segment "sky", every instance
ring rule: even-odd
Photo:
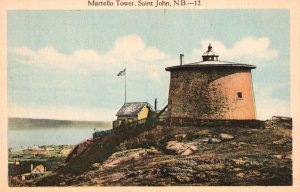
[[[124,76],[116,76],[120,71],[126,68],[127,102],[145,102],[154,103],[154,99],[158,98],[158,107],[162,108],[167,104],[170,73],[165,71],[165,67],[179,64],[179,54],[185,54],[184,63],[202,61],[202,56],[210,42],[221,60],[250,64],[258,66],[252,72],[257,118],[262,120],[270,118],[274,115],[290,116],[290,40],[289,11],[282,9],[253,9],[245,10],[231,9],[221,10],[113,10],[49,11],[38,10],[30,11],[8,11],[8,116],[14,117],[110,121],[116,118],[115,114],[124,102]]]

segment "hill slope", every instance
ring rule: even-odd
[[[90,186],[101,185],[143,185],[158,185],[162,186],[167,185],[292,185],[292,141],[291,136],[292,132],[290,128],[283,125],[275,128],[247,128],[233,127],[229,128],[219,127],[179,127],[157,126],[150,130],[134,128],[115,132],[102,138],[83,145],[81,152],[72,156],[66,164],[56,171],[27,185],[36,186],[80,186],[85,185]]]

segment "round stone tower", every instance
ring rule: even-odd
[[[169,67],[166,68],[166,71],[170,71],[171,75],[170,80],[168,107],[168,116],[171,122],[177,121],[188,120],[256,120],[256,115],[254,97],[252,85],[252,80],[251,69],[257,68],[256,66],[247,64],[242,64],[218,60],[219,55],[214,53],[210,44],[207,51],[202,55],[203,61],[187,64]]]

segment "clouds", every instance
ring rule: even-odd
[[[201,49],[194,49],[190,58],[192,59],[197,58],[201,55],[206,51],[209,44],[213,45],[213,50],[220,56],[219,60],[224,60],[240,62],[252,63],[256,63],[260,61],[266,61],[274,59],[278,57],[280,51],[270,48],[270,40],[266,37],[253,37],[249,36],[251,37],[246,37],[241,39],[235,43],[232,47],[226,47],[221,41],[214,39],[205,39],[200,41]]]
[[[150,65],[168,58],[168,54],[154,47],[147,47],[140,36],[134,35],[128,35],[118,38],[111,49],[105,52],[100,52],[96,50],[88,49],[83,49],[77,50],[70,54],[61,53],[53,47],[46,47],[36,50],[32,50],[26,47],[16,48],[10,49],[10,52],[16,57],[15,62],[22,64],[30,65],[41,68],[70,70],[103,70],[107,71],[113,68],[120,68],[139,65]]]
[[[139,35],[131,34],[117,38],[109,50],[102,52],[90,49],[82,49],[76,50],[69,54],[65,54],[60,52],[53,47],[46,47],[35,50],[25,47],[15,48],[11,48],[10,52],[14,57],[14,61],[20,64],[29,65],[41,68],[48,69],[75,70],[82,72],[94,71],[109,72],[117,71],[125,67],[133,68],[137,72],[141,72],[148,76],[149,80],[157,80],[164,75],[163,67],[175,65],[179,62],[178,60],[171,57],[170,54],[155,47],[148,46]],[[202,39],[200,42],[200,48],[193,49],[191,53],[186,55],[186,63],[200,61],[202,54],[206,51],[209,44],[212,44],[214,51],[220,55],[220,60],[224,60],[249,63],[265,67],[269,63],[264,61],[269,61],[278,57],[280,51],[270,48],[270,40],[265,37],[245,37],[236,42],[232,47],[225,46],[221,41],[214,39]]]
[[[127,61],[129,65],[130,63],[143,62],[149,63],[159,61],[167,58],[168,54],[156,48],[152,47],[146,47],[145,43],[143,41],[140,36],[134,35],[128,35],[120,38],[116,40],[114,48],[109,51],[106,56],[109,57],[113,58],[113,57],[118,60],[121,59],[126,62]]]
[[[13,57],[15,62],[20,64],[33,66],[45,70],[61,70],[68,72],[88,75],[91,72],[96,72],[99,74],[117,73],[121,68],[129,68],[129,71],[133,71],[140,74],[145,79],[158,82],[163,77],[169,75],[165,73],[164,68],[169,65],[174,65],[168,53],[151,46],[147,46],[140,36],[133,34],[128,35],[116,39],[112,47],[108,50],[104,52],[100,52],[96,50],[88,49],[82,49],[76,50],[70,54],[65,54],[60,52],[53,47],[46,47],[35,50],[26,47],[14,48],[9,49],[9,50]]]

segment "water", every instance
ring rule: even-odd
[[[44,129],[38,128],[33,128],[29,129],[8,129],[8,147],[12,148],[29,146],[38,145],[36,146],[47,145],[74,145],[79,143],[84,140],[91,138],[94,131],[93,128],[42,128]],[[104,128],[101,129],[97,128],[97,130],[108,130]]]

